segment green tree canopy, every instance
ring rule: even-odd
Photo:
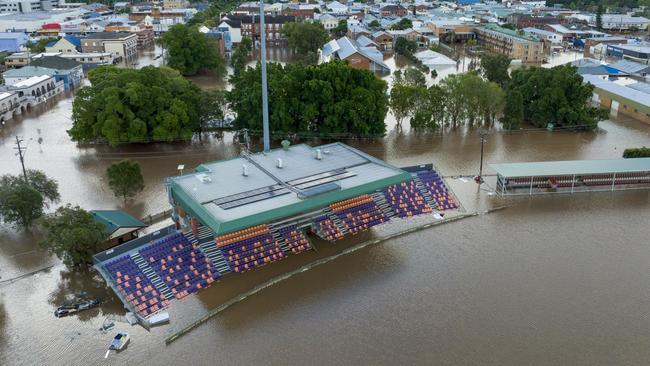
[[[30,52],[36,53],[40,53],[45,52],[45,48],[48,43],[55,41],[56,41],[61,37],[43,37],[36,42],[34,43],[30,42],[26,45],[28,49],[29,47]]]
[[[406,18],[401,18],[400,21],[392,25],[391,28],[393,30],[405,30],[413,27],[412,21],[410,19]]]
[[[644,147],[640,147],[642,148],[631,148],[625,149],[623,154],[623,158],[643,158],[650,157],[650,148]]]
[[[198,26],[193,26],[181,24],[177,24],[170,27],[168,31],[164,33],[161,39],[168,52],[167,65],[179,71],[184,75],[195,75],[201,70],[212,70],[219,76],[225,75],[225,62],[222,56],[218,52],[216,43],[208,38],[198,30]]]
[[[401,127],[402,121],[407,118],[408,118],[414,114],[416,106],[419,102],[418,97],[421,87],[407,84],[398,83],[393,86],[390,95],[390,108],[398,126]]]
[[[23,181],[6,189],[2,188],[2,196],[0,199],[0,215],[5,222],[11,223],[19,227],[28,228],[34,223],[34,221],[43,215],[44,201],[43,196],[35,189]]]
[[[378,20],[374,19],[376,20],[373,20],[368,24],[369,28],[373,29],[377,29],[381,27],[381,26]]]
[[[306,63],[315,63],[318,59],[317,51],[329,40],[329,35],[328,33],[320,22],[290,22],[283,26],[282,31],[287,37],[289,47]]]
[[[332,29],[332,33],[338,37],[341,37],[347,34],[348,30],[348,26],[347,21],[346,19],[342,19],[338,21],[338,26]]]
[[[91,86],[82,87],[76,94],[73,104],[73,126],[68,132],[73,141],[90,142],[105,140],[114,146],[120,144],[132,142],[171,141],[178,139],[190,139],[195,131],[199,131],[199,107],[201,91],[177,72],[169,68],[145,67],[139,70],[117,68],[106,66],[91,71],[89,75]]]
[[[136,162],[132,162],[128,160],[121,160],[123,161],[113,163],[107,169],[106,175],[107,174],[109,186],[114,192],[115,196],[123,198],[123,199],[126,204],[127,199],[135,197],[135,195],[144,189],[144,182],[140,167]]]
[[[91,264],[93,255],[102,250],[102,243],[107,239],[109,235],[104,225],[96,221],[92,215],[78,206],[74,206],[68,205],[60,207],[52,214],[45,216],[39,221],[39,225],[42,229],[44,233],[44,238],[39,245],[62,260],[65,265],[72,266],[82,266]]]
[[[501,54],[486,53],[481,56],[480,63],[480,70],[482,75],[487,79],[498,84],[503,88],[510,78],[508,71],[511,60],[508,56]]]
[[[54,180],[46,176],[45,173],[39,170],[27,169],[26,172],[27,180],[30,186],[39,192],[43,197],[45,206],[48,207],[50,203],[55,203],[59,201],[60,197],[58,190],[58,183]],[[11,175],[7,174],[0,177],[0,202],[4,190],[9,189],[25,182],[25,179],[23,175]]]
[[[395,52],[400,55],[408,57],[412,57],[414,53],[417,49],[417,43],[409,40],[404,37],[399,37],[395,42]]]
[[[551,68],[532,67],[513,71],[511,80],[508,84],[508,90],[518,90],[523,97],[524,113],[524,119],[538,127],[545,127],[549,124],[559,127],[574,129],[591,129],[596,127],[599,120],[606,118],[606,113],[602,109],[593,107],[588,103],[593,93],[594,85],[583,82],[582,76],[577,73],[576,68],[569,65],[564,65]]]
[[[272,63],[268,64],[269,118],[270,128],[273,133],[279,134],[298,133],[326,136],[333,134],[341,134],[357,136],[381,135],[385,133],[384,119],[387,112],[388,102],[386,94],[387,83],[378,79],[370,71],[352,68],[343,61],[334,61],[319,65],[289,64],[285,66]],[[233,87],[227,96],[231,108],[237,115],[235,122],[236,127],[260,131],[262,118],[260,65],[255,68],[247,68],[233,83]]]
[[[251,52],[253,44],[251,39],[247,37],[243,37],[241,41],[237,47],[233,52],[231,58],[231,64],[233,68],[234,76],[236,77],[240,74],[241,70],[245,69],[247,63]]]
[[[504,111],[504,115],[502,119],[503,126],[507,129],[514,129],[519,128],[524,118],[524,112],[523,97],[518,90],[514,89],[515,90],[508,90],[506,100]]]
[[[200,107],[201,132],[214,129],[215,125],[214,124],[215,121],[220,121],[224,119],[227,111],[227,104],[226,95],[223,90],[213,89],[202,93]]]

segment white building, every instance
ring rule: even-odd
[[[563,37],[561,34],[549,31],[539,29],[535,28],[524,28],[523,30],[525,34],[534,36],[548,43],[553,44],[562,44]]]
[[[64,90],[64,82],[62,81],[57,82],[53,76],[45,75],[40,76],[35,76],[19,82],[10,86],[5,86],[1,88],[7,92],[14,92],[18,94],[18,97],[25,97],[25,103],[29,106],[34,106],[43,102],[50,98],[62,93]]]
[[[338,19],[330,14],[324,14],[317,18],[317,19],[323,26],[326,30],[330,31],[338,26]]]
[[[637,17],[631,16],[624,14],[604,14],[602,17],[602,28],[606,30],[647,30],[650,23],[650,20],[644,17]],[[596,18],[594,15],[589,22],[590,25],[595,26],[596,24]]]
[[[0,13],[27,13],[37,11],[48,11],[58,6],[59,2],[58,0],[0,0]]]

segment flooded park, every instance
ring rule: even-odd
[[[169,345],[164,340],[184,325],[233,297],[279,275],[362,242],[415,225],[409,220],[394,220],[380,228],[336,244],[316,240],[317,252],[311,251],[229,279],[172,304],[170,324],[146,330],[123,322],[124,306],[99,277],[73,271],[37,248],[38,235],[0,226],[0,365],[167,364],[171,365],[322,364],[558,365],[644,365],[650,357],[650,329],[648,280],[650,256],[650,192],[644,190],[504,199],[494,194],[494,172],[487,167],[488,180],[481,188],[468,177],[478,174],[481,143],[478,131],[466,128],[429,133],[399,130],[389,115],[387,135],[383,139],[341,141],[399,167],[433,162],[462,203],[464,213],[477,215],[371,245],[291,277],[232,306]],[[86,209],[122,209],[139,218],[169,209],[163,178],[178,174],[179,163],[190,169],[203,162],[231,158],[241,153],[231,133],[185,143],[110,146],[77,146],[65,133],[71,126],[72,96],[61,96],[4,125],[0,130],[0,174],[17,174],[21,168],[13,146],[16,134],[27,143],[25,167],[40,170],[58,181],[62,203],[78,204]],[[628,119],[611,117],[593,131],[572,132],[530,128],[512,132],[490,129],[485,146],[486,163],[529,161],[620,158],[625,148],[650,145],[650,125]],[[112,162],[127,158],[141,164],[146,189],[126,206],[109,190],[105,170]],[[84,291],[105,301],[100,308],[65,318],[54,318],[53,309],[67,296]],[[131,334],[131,344],[123,352],[103,357],[114,332],[99,331],[107,319]],[[193,80],[203,87],[219,87],[207,76]],[[154,60],[153,51],[140,59],[140,66]],[[323,141],[302,141],[316,145]]]

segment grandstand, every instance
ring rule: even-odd
[[[497,173],[497,193],[501,195],[529,195],[559,193],[570,193],[600,191],[611,191],[631,189],[650,189],[650,158],[636,158],[632,159],[594,160],[560,161],[497,164],[490,164]]]
[[[441,178],[431,165],[404,170],[395,167],[344,144],[334,143],[315,148],[300,145],[200,165],[194,173],[166,179],[166,186],[175,225],[96,255],[95,266],[127,307],[143,321],[169,306],[171,300],[179,299],[219,281],[227,274],[248,271],[315,248],[306,233],[310,233],[332,243],[348,235],[354,235],[395,218],[404,218],[458,208],[457,202]]]

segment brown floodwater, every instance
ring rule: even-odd
[[[373,245],[297,275],[236,304],[167,347],[164,338],[227,299],[275,276],[369,238],[406,228],[422,220],[396,220],[359,237],[334,245],[316,240],[317,252],[305,253],[245,274],[236,275],[171,305],[172,323],[148,331],[125,324],[120,303],[96,276],[68,271],[59,261],[36,249],[37,235],[0,227],[0,365],[177,364],[206,365],[285,364],[601,365],[646,365],[650,355],[650,327],[648,282],[650,255],[650,191],[634,191],[505,199],[490,194],[491,177],[483,190],[465,180],[449,178],[448,182],[468,213],[506,206],[503,210],[461,220]],[[65,131],[70,127],[71,98],[61,97],[9,123],[0,130],[0,174],[18,174],[21,167],[12,147],[15,134],[27,142],[26,167],[40,170],[59,181],[62,202],[76,203],[87,209],[121,208],[139,217],[168,208],[162,179],[175,174],[178,163],[191,168],[204,161],[232,157],[240,152],[229,134],[190,143],[84,147],[71,143]],[[602,122],[596,132],[551,132],[535,129],[511,133],[496,131],[489,135],[485,150],[486,162],[619,158],[624,148],[650,145],[650,126],[622,118]],[[480,143],[476,130],[458,129],[435,135],[397,129],[389,116],[389,134],[379,141],[347,140],[343,141],[398,166],[432,162],[447,176],[477,174]],[[141,163],[147,188],[124,207],[107,186],[105,168],[112,162],[126,157]],[[83,291],[107,300],[100,308],[57,320],[52,311],[65,297]],[[104,359],[105,350],[116,329],[130,332],[132,340],[127,350]],[[106,318],[114,319],[117,328],[105,334],[98,330]],[[40,273],[12,282],[3,281],[44,268]]]

